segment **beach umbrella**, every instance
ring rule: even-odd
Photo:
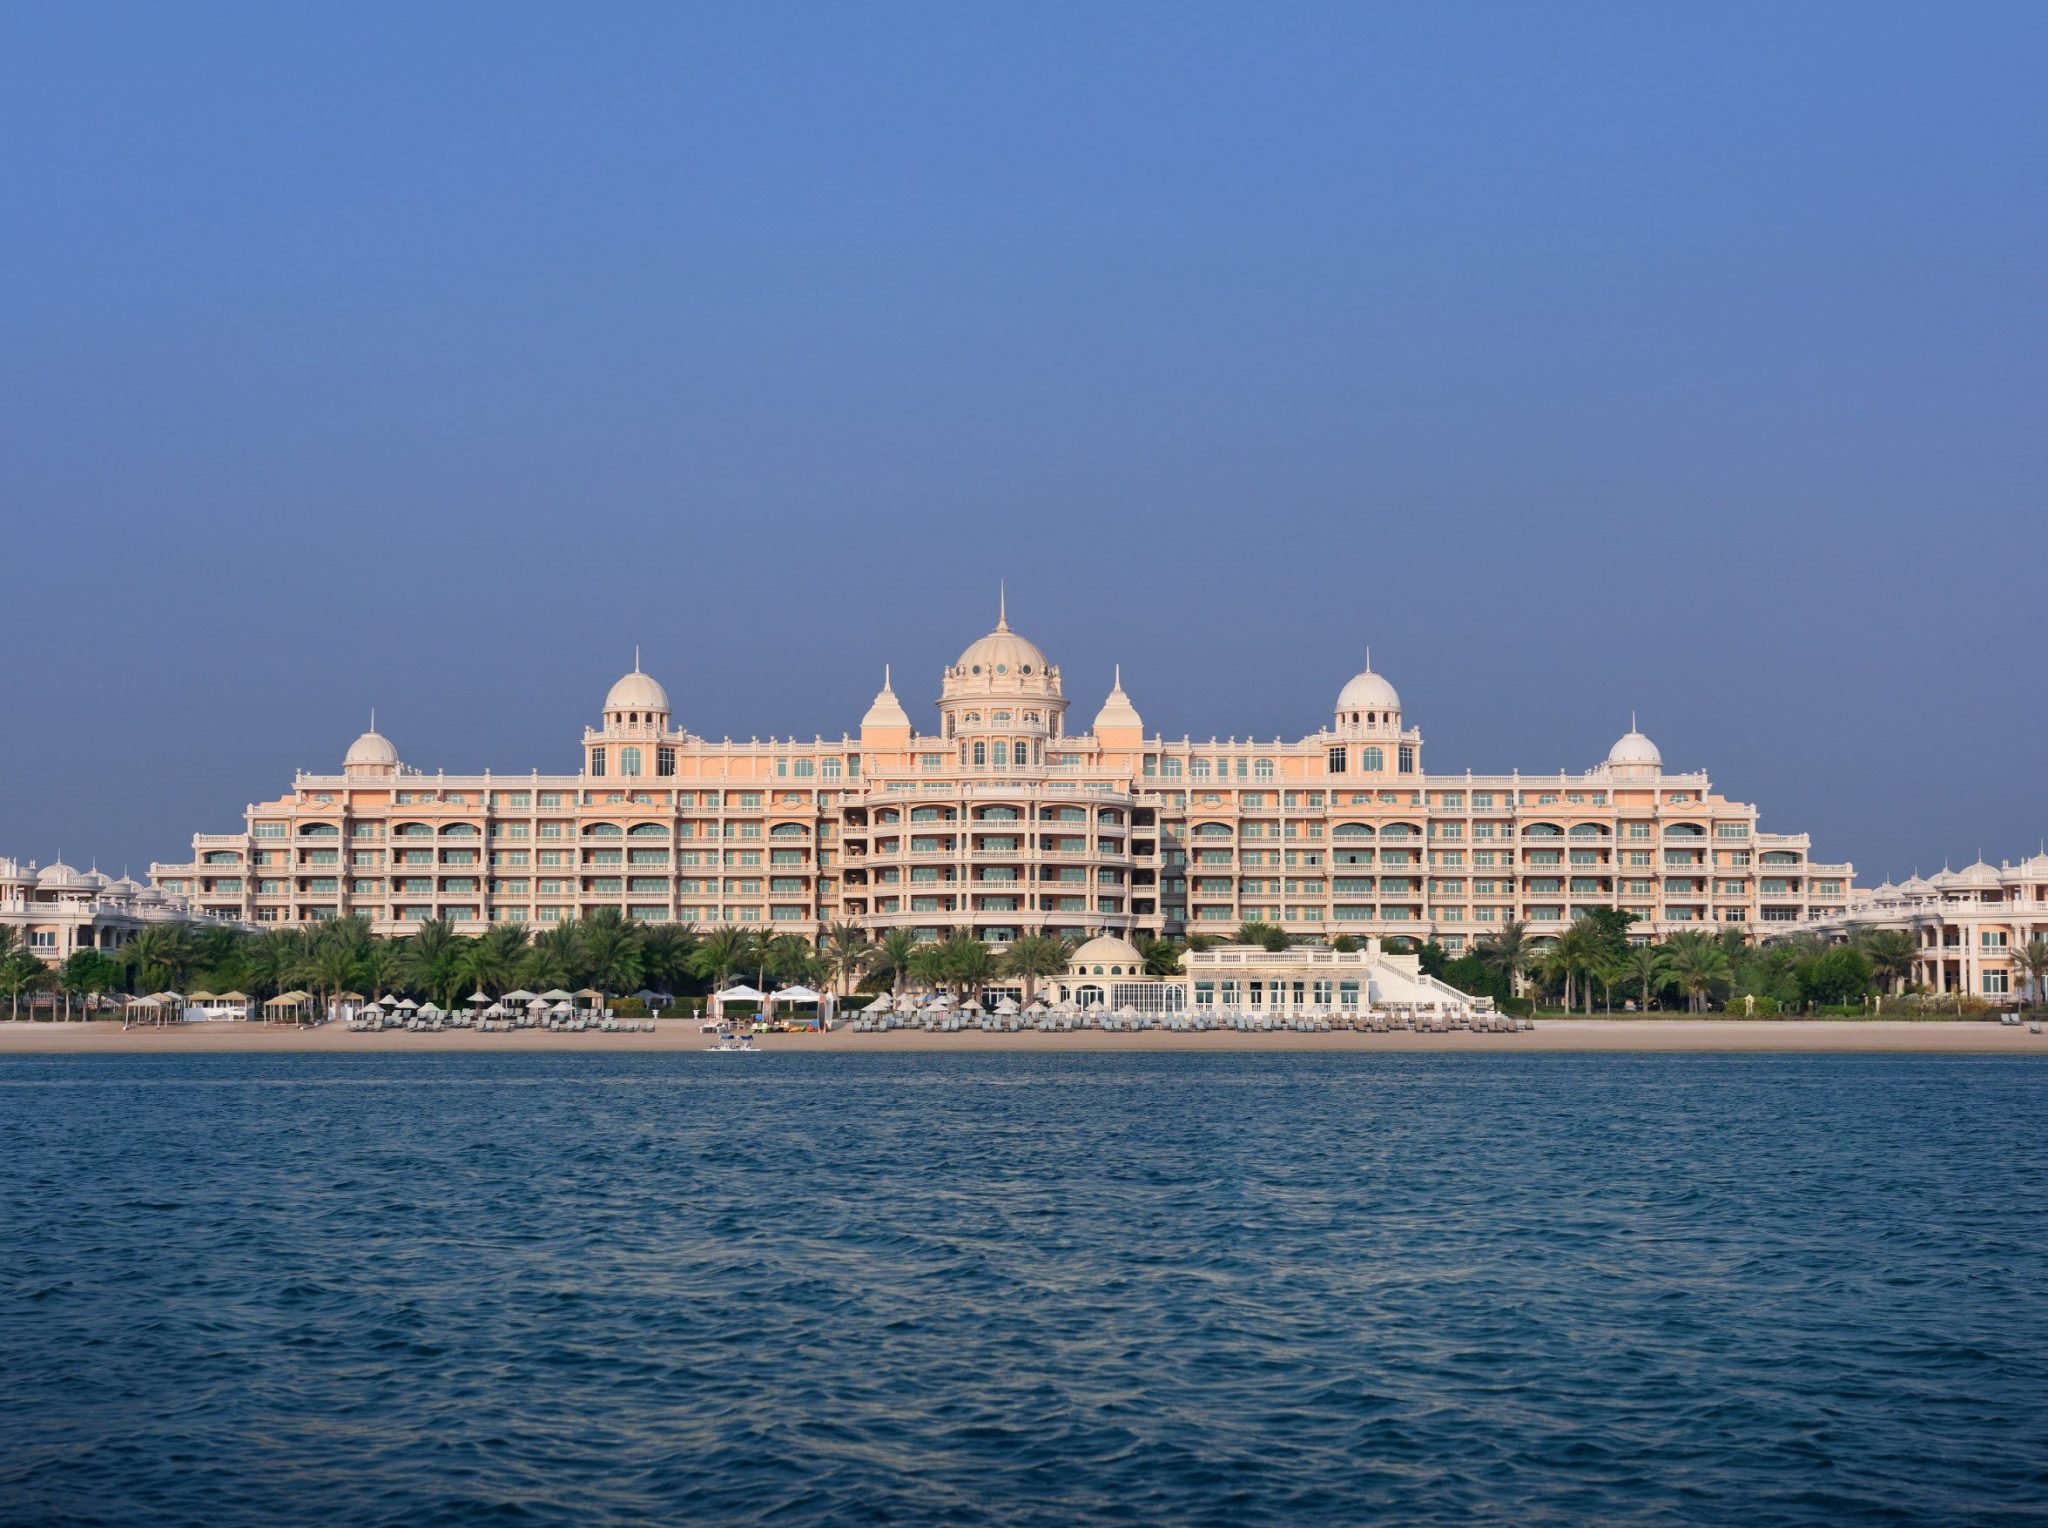
[[[494,1002],[484,1009],[484,1017],[501,1017],[506,1011],[502,1004]]]
[[[471,994],[467,1000],[468,1004],[479,1005],[489,1004],[491,999],[480,989]]]
[[[892,1008],[892,1000],[889,994],[885,993],[880,995],[871,1003],[860,1011],[869,1014],[890,1012]]]
[[[444,1011],[430,1001],[418,1009],[418,1016],[422,1018],[439,1018]]]
[[[1117,1017],[1124,1019],[1132,1019],[1138,1017],[1138,1010],[1132,1005],[1127,1003],[1117,1010]]]
[[[527,1003],[535,1000],[537,995],[524,989],[516,989],[503,995],[500,1001],[508,1004],[515,1003]]]
[[[541,997],[551,1003],[558,1003],[572,1000],[574,994],[558,988],[541,993]]]
[[[555,1004],[552,1011],[556,1015],[565,1016],[573,1014],[574,1010],[572,1002],[567,1001],[560,1001]]]
[[[1018,1014],[1021,1010],[1019,1004],[1012,998],[1005,996],[996,1003],[995,1010],[998,1014],[1010,1015]]]
[[[1042,1000],[1034,999],[1032,1003],[1022,1010],[1026,1016],[1041,1017],[1048,1015],[1051,1011]]]
[[[397,1010],[409,1012],[418,1009],[420,1005],[410,998],[405,998],[399,1000],[394,1006]]]

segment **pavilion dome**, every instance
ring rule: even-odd
[[[1399,695],[1389,681],[1371,669],[1369,658],[1366,667],[1347,682],[1341,690],[1336,703],[1337,711],[1398,711],[1402,708]]]
[[[374,726],[359,737],[349,746],[344,758],[344,767],[395,767],[399,762],[395,747],[386,737],[376,730]]]
[[[671,708],[665,689],[651,676],[641,671],[636,658],[636,668],[620,678],[609,690],[602,709],[606,712],[668,712]]]
[[[1918,896],[1927,894],[1935,889],[1934,883],[1916,874],[1899,884],[1898,890],[1903,894],[1909,896]]]
[[[1955,874],[1953,884],[1976,887],[1995,887],[2001,884],[1999,872],[1985,861],[1980,859]]]
[[[111,883],[107,889],[112,894],[127,898],[133,898],[140,895],[144,890],[143,886],[132,878],[125,875]]]
[[[41,868],[36,877],[36,887],[42,890],[89,890],[92,885],[77,869],[59,860]]]
[[[1661,768],[1663,762],[1660,751],[1651,739],[1640,731],[1633,728],[1614,743],[1605,761],[1611,766],[1645,766]]]
[[[892,688],[889,672],[886,666],[884,684],[861,721],[861,729],[911,728],[911,721]]]
[[[1076,949],[1070,961],[1070,975],[1079,976],[1099,974],[1137,976],[1144,975],[1144,957],[1130,941],[1114,935],[1101,935],[1087,941]]]
[[[2048,852],[2042,852],[2024,861],[2016,868],[2026,873],[2032,875],[2048,874]]]
[[[1142,731],[1143,722],[1122,686],[1119,665],[1116,671],[1113,687],[1094,720],[1093,731],[1098,734],[1107,729],[1129,729]]]

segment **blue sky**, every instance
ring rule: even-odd
[[[2042,837],[2048,199],[2043,199],[2048,7],[1926,6],[108,6],[11,4],[0,24],[0,543],[9,626],[0,852],[141,867],[340,754],[372,705],[408,760],[430,768],[560,768],[637,642],[693,731],[741,736],[853,728],[888,660],[912,714],[927,720],[940,666],[991,622],[997,578],[1088,716],[1118,662],[1148,725],[1202,736],[1312,731],[1369,642],[1440,769],[1578,768],[1598,760],[1635,707],[1666,755],[1875,876],[2033,850]]]

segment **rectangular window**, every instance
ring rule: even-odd
[[[590,754],[590,774],[594,777],[604,777],[607,772],[606,748],[600,746],[592,748]]]

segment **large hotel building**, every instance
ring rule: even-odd
[[[665,689],[637,666],[612,686],[574,774],[451,774],[412,769],[374,728],[351,744],[337,773],[301,774],[284,795],[249,807],[239,832],[195,835],[191,863],[151,867],[157,885],[203,912],[261,923],[302,923],[356,913],[391,934],[427,918],[548,925],[611,907],[636,920],[748,926],[811,937],[836,920],[934,935],[963,926],[994,942],[1037,929],[1074,936],[1223,932],[1254,918],[1302,935],[1430,935],[1457,951],[1511,918],[1554,931],[1589,907],[1623,907],[1656,935],[1687,927],[1809,922],[1846,903],[1852,866],[1812,862],[1807,836],[1759,832],[1757,808],[1716,795],[1704,773],[1666,773],[1657,747],[1633,729],[1583,774],[1430,774],[1396,689],[1369,666],[1342,685],[1326,724],[1291,743],[1150,737],[1119,679],[1085,731],[1071,729],[1060,669],[1002,618],[942,674],[936,731],[919,731],[886,680],[854,733],[829,740],[711,741],[678,725]]]

